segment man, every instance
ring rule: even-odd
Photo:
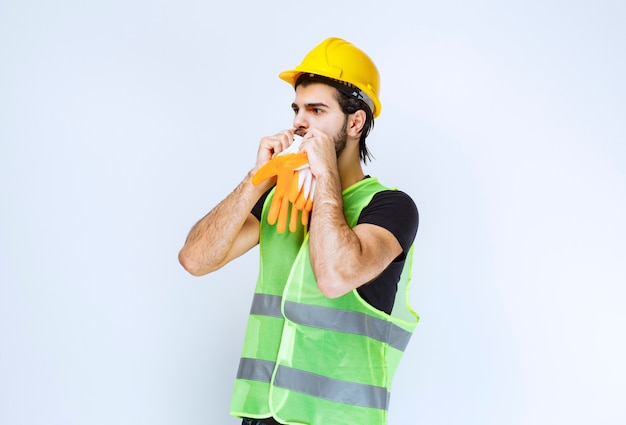
[[[192,228],[179,255],[180,263],[193,275],[203,275],[216,270],[260,243],[260,269],[231,405],[231,414],[243,418],[243,424],[386,424],[391,380],[418,319],[408,302],[412,247],[417,230],[418,214],[414,203],[406,193],[385,187],[375,178],[365,175],[361,163],[370,158],[365,140],[381,110],[378,71],[369,57],[354,45],[338,38],[328,38],[310,51],[296,68],[278,75],[295,88],[293,127],[260,140],[256,164],[235,190]],[[276,178],[269,178],[257,185],[251,182],[257,171],[290,146],[295,134],[303,136],[298,152],[306,154],[315,189],[311,213],[296,228],[284,233],[268,223],[268,214],[275,192]]]

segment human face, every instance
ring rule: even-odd
[[[294,112],[294,126],[297,134],[304,136],[309,129],[317,129],[331,136],[335,144],[335,148],[338,158],[347,145],[347,128],[348,117],[342,110],[337,100],[336,89],[325,84],[317,83],[310,83],[305,85],[298,85],[296,89],[296,98],[292,104],[292,108]]]

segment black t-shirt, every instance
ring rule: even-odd
[[[404,251],[376,278],[358,288],[357,291],[364,300],[374,307],[389,314],[391,313],[395,299],[397,287],[407,254],[416,236],[419,220],[418,210],[413,200],[406,193],[396,190],[387,190],[375,194],[371,201],[361,212],[357,224],[367,223],[382,227],[389,231],[395,236]],[[259,199],[251,213],[260,221],[263,205],[269,191]]]

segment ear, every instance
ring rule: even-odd
[[[361,110],[357,110],[355,113],[351,114],[349,118],[347,130],[348,136],[355,138],[359,138],[365,124],[366,119],[366,115],[365,111]]]

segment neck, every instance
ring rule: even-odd
[[[342,191],[361,180],[365,177],[360,160],[359,154],[358,150],[344,150],[338,159],[338,167],[341,186]]]

